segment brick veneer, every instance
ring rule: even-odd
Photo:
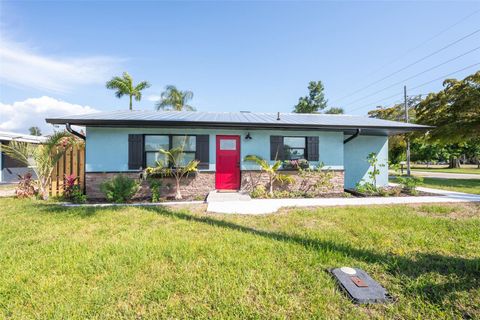
[[[210,191],[215,190],[215,172],[210,172],[202,171],[182,180],[181,187],[182,196],[186,199],[202,198],[206,196]],[[86,190],[87,196],[91,199],[101,199],[105,197],[100,190],[100,184],[104,181],[111,178],[121,173],[95,173],[85,172]],[[249,192],[256,184],[262,184],[268,187],[268,176],[260,171],[255,171],[242,171],[241,186],[241,190]],[[294,183],[287,186],[276,185],[276,188],[294,191],[300,190],[304,191],[310,188],[315,183],[315,179],[312,177],[305,179],[299,176],[297,171],[284,171],[281,173],[291,175],[296,179]],[[332,187],[322,189],[315,192],[320,193],[341,193],[344,189],[344,172],[341,170],[332,171],[333,176],[330,180]],[[162,181],[162,188],[161,192],[163,197],[173,197],[175,194],[175,180],[172,178],[164,178]],[[145,198],[149,198],[151,195],[149,188],[148,182],[141,180],[140,188],[135,198],[140,199]],[[140,174],[135,172],[125,172],[121,174],[134,179],[139,179]]]
[[[285,175],[289,175],[294,178],[294,182],[287,185],[282,185],[279,183],[274,184],[275,189],[295,191],[313,191],[313,185],[316,183],[315,174],[305,178],[299,176],[297,171],[282,171],[281,173]],[[254,186],[261,184],[268,188],[269,179],[267,174],[260,171],[242,171],[242,176],[241,189],[244,191],[250,192]],[[316,194],[337,193],[344,193],[344,170],[335,170],[331,172],[333,177],[329,180],[331,185],[315,191]]]

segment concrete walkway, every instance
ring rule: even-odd
[[[453,173],[436,172],[432,171],[422,171],[412,170],[412,174],[416,176],[426,177],[431,178],[455,179],[479,179],[480,181],[480,174],[475,174]]]
[[[249,201],[208,202],[207,212],[234,214],[263,214],[275,212],[284,207],[345,206],[379,205],[398,204],[433,203],[477,202],[480,202],[480,195],[469,194],[428,188],[419,187],[418,190],[426,192],[438,194],[437,196],[399,197],[378,197],[356,198],[323,198],[301,199],[253,199]]]

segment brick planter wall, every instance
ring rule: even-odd
[[[321,188],[317,190],[313,190],[317,178],[313,174],[305,178],[299,176],[298,171],[282,171],[281,173],[285,175],[291,175],[294,179],[294,183],[290,184],[281,184],[276,182],[274,185],[275,190],[283,190],[296,191],[313,192],[316,194],[344,193],[344,170],[336,170],[334,171],[330,171],[333,177],[329,180],[331,186]],[[266,173],[259,171],[242,171],[242,178],[241,187],[242,191],[250,192],[255,185],[264,185],[268,189],[269,179]]]
[[[215,190],[215,172],[206,172],[202,171],[192,175],[188,178],[181,181],[181,192],[184,199],[198,199],[206,197],[210,191]],[[85,174],[86,188],[86,194],[91,199],[103,199],[104,195],[100,190],[100,184],[104,181],[112,178],[120,173],[87,173]],[[275,190],[308,191],[313,192],[312,187],[315,183],[315,175],[306,179],[299,176],[297,171],[282,171],[282,174],[292,175],[296,181],[292,184],[286,185],[275,184]],[[260,171],[242,171],[241,178],[241,191],[250,192],[255,185],[261,184],[268,188],[268,178],[267,174]],[[344,189],[344,171],[331,171],[333,176],[330,180],[331,187],[315,190],[315,194],[338,193],[343,193]],[[161,193],[162,197],[170,198],[175,196],[175,178],[163,178]],[[141,199],[150,198],[151,194],[147,181],[141,180],[141,186],[135,197],[137,199]],[[125,172],[120,174],[122,174],[133,179],[139,179],[139,173],[133,172]]]
[[[193,199],[206,197],[211,190],[215,190],[215,172],[200,172],[196,174],[192,174],[188,179],[182,179],[181,186],[181,192],[184,199]],[[104,199],[104,195],[100,190],[100,184],[104,181],[112,178],[120,173],[87,173],[85,174],[86,188],[86,194],[91,199]],[[162,186],[161,193],[162,197],[170,198],[175,196],[175,178],[164,178],[162,181]],[[149,185],[147,181],[141,180],[140,188],[135,197],[137,199],[141,199],[150,198],[151,195]],[[133,179],[139,179],[139,173],[133,172],[125,172],[120,174],[122,174]]]

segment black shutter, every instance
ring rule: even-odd
[[[196,138],[196,159],[200,161],[199,166],[198,164],[198,169],[209,169],[209,135],[197,135]]]
[[[270,160],[284,160],[284,151],[283,136],[270,136]]]
[[[129,134],[128,139],[128,169],[133,170],[138,170],[142,168],[144,161],[143,162],[144,156],[144,143],[143,134]]]
[[[307,137],[307,160],[310,161],[319,161],[319,137],[317,136],[310,136],[312,137]]]

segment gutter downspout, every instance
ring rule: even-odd
[[[66,123],[66,130],[70,133],[76,136],[85,141],[86,139],[86,137],[80,133],[76,131],[71,128],[70,123]]]
[[[343,141],[343,144],[345,144],[356,138],[360,135],[361,131],[361,130],[359,127],[357,130],[356,128],[356,133],[349,137]]]

